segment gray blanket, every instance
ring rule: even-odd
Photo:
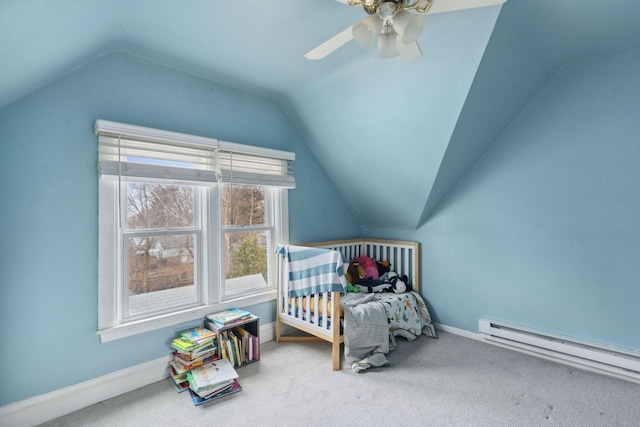
[[[384,355],[389,352],[389,326],[386,311],[384,305],[375,299],[375,294],[361,294],[349,293],[340,301],[344,311],[344,334],[345,356],[348,362],[352,364],[353,372],[360,372],[373,366],[380,367],[390,364]]]

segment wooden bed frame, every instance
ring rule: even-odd
[[[345,341],[341,333],[341,320],[340,293],[336,292],[331,293],[327,292],[317,294],[310,297],[288,298],[288,283],[285,276],[284,259],[279,257],[278,289],[276,327],[276,342],[292,342],[325,340],[332,344],[332,367],[334,371],[340,370],[340,344]],[[400,276],[407,275],[414,291],[419,292],[419,246],[417,242],[372,239],[352,239],[299,244],[298,246],[316,247],[340,251],[348,260],[364,255],[380,261],[385,260],[391,262],[391,270],[397,272]],[[281,333],[281,324],[285,324],[311,335],[309,336],[288,335],[284,337]]]

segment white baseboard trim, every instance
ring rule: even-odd
[[[472,332],[457,328],[433,322],[436,329],[456,335],[475,340],[485,342],[481,335]]]
[[[591,365],[554,356],[549,354],[545,354],[527,349],[504,344],[494,341],[486,339],[481,333],[476,333],[445,325],[434,323],[436,329],[453,334],[510,350],[548,360],[561,364],[596,373],[636,383],[640,383],[640,381],[634,376],[627,375],[626,374],[603,369]]]
[[[61,389],[0,407],[0,425],[4,427],[17,427],[34,426],[54,419],[102,401],[164,379],[168,377],[168,363],[171,359],[170,354],[163,357],[131,367]],[[260,326],[260,341],[263,343],[274,340],[275,334],[275,322]]]

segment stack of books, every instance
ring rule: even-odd
[[[203,365],[212,362],[217,359],[216,334],[214,331],[201,327],[196,327],[180,332],[178,337],[172,340],[171,346],[174,350],[173,357],[169,364],[170,374],[169,379],[178,392],[186,391],[189,387],[188,374],[192,369]]]
[[[236,308],[234,308],[221,312],[212,314],[207,316],[207,318],[215,323],[220,327],[230,326],[236,323],[240,323],[252,317],[251,313],[245,310]]]
[[[225,359],[220,359],[210,363],[204,364],[189,371],[187,375],[189,385],[189,389],[194,405],[198,406],[241,391],[243,390],[237,379],[238,375],[229,361]]]

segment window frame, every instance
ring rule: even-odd
[[[215,183],[205,186],[197,186],[198,200],[194,207],[200,219],[201,249],[196,275],[201,277],[199,304],[161,314],[127,320],[123,316],[123,296],[126,284],[125,273],[126,260],[125,235],[119,224],[119,215],[126,219],[126,208],[119,198],[124,192],[126,197],[126,181],[99,178],[98,295],[98,334],[102,343],[202,318],[214,312],[234,307],[246,307],[276,299],[277,259],[272,253],[277,244],[288,243],[288,189],[264,185],[265,214],[269,219],[269,225],[254,228],[271,229],[272,237],[267,246],[268,288],[249,293],[226,295],[225,282],[225,255],[223,245],[223,233],[228,230],[222,225],[221,204],[221,185]],[[151,182],[172,182],[166,180],[146,179]],[[255,147],[260,153],[266,149]],[[248,231],[246,227],[241,227],[242,231]]]

